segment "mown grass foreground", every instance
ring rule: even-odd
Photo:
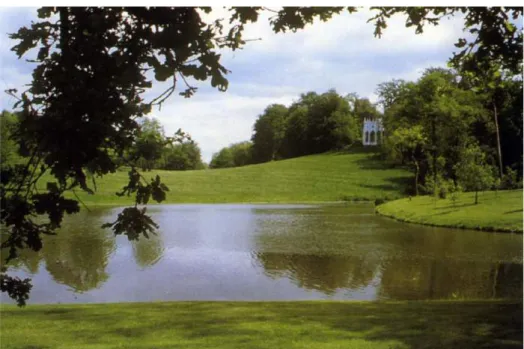
[[[429,225],[455,227],[493,231],[504,231],[523,232],[523,190],[512,190],[510,191],[494,191],[479,193],[479,203],[475,205],[474,192],[461,193],[456,203],[449,199],[439,199],[429,196],[406,198],[385,203],[376,207],[377,213],[403,221]]]
[[[522,302],[485,301],[471,302],[446,301],[384,302],[322,302],[186,302],[107,304],[89,305],[31,305],[23,309],[5,305],[1,307],[1,347],[6,349],[23,348],[241,348],[390,348],[458,348],[522,348]]]
[[[259,203],[263,202],[284,203],[341,201],[346,199],[367,200],[386,197],[393,198],[402,198],[406,182],[413,176],[405,170],[388,168],[372,150],[358,150],[347,153],[328,153],[235,168],[192,171],[157,171],[143,172],[144,177],[148,180],[158,174],[170,190],[164,203]],[[123,170],[97,180],[97,191],[95,195],[90,195],[77,191],[80,198],[87,204],[106,204],[125,205],[131,203],[131,198],[120,198],[115,195],[128,182],[128,174]],[[43,178],[42,185],[53,179]]]

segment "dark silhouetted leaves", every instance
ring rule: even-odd
[[[17,277],[11,277],[3,273],[0,276],[0,291],[8,293],[9,297],[15,300],[19,306],[25,306],[26,301],[29,297],[30,289],[31,291],[32,286],[30,282],[31,280],[26,278],[22,280]]]
[[[158,226],[149,216],[145,214],[146,208],[129,207],[124,209],[121,213],[119,213],[115,222],[102,225],[103,228],[112,228],[113,232],[117,235],[125,234],[129,240],[138,240],[142,234],[147,238],[149,237],[148,233],[154,233]]]

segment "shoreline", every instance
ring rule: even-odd
[[[409,199],[403,198],[384,203],[375,207],[376,214],[401,222],[436,227],[505,233],[523,234],[522,219],[522,190],[515,190],[501,191],[497,193],[489,191],[482,193],[481,200],[478,205],[463,200],[472,198],[474,192],[463,193],[459,202],[452,204],[450,199],[438,199],[436,203],[431,196],[420,196]],[[502,205],[510,203],[514,205],[519,203],[510,201],[518,198],[520,194],[520,207],[515,210],[513,206],[509,207]],[[504,216],[520,213],[520,219],[513,217],[509,218]],[[494,214],[493,220],[489,220],[489,214]],[[513,225],[519,224],[520,228]],[[448,208],[448,211],[441,211]]]

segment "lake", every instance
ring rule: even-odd
[[[166,205],[149,207],[149,212],[160,227],[156,236],[131,242],[124,236],[114,236],[110,230],[99,228],[102,224],[114,220],[122,208],[91,209],[67,218],[57,236],[45,236],[43,249],[38,253],[24,251],[19,259],[9,267],[11,275],[32,278],[33,286],[29,303],[86,303],[173,300],[313,300],[317,299],[356,300],[397,300],[523,298],[522,235],[439,228],[401,223],[375,214],[372,204],[360,204],[306,205]],[[2,302],[12,303],[6,295],[2,294]]]

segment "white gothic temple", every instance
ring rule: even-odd
[[[364,146],[375,145],[381,144],[383,138],[384,130],[381,118],[365,118],[363,124],[362,143]]]

